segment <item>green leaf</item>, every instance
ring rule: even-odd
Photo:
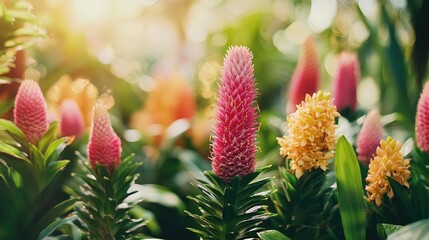
[[[44,229],[40,233],[37,238],[37,240],[41,240],[44,239],[54,232],[55,230],[65,224],[70,223],[76,220],[78,216],[74,215],[73,216],[61,219],[59,219],[55,221],[49,225]]]
[[[47,167],[46,165],[46,170],[43,176],[42,183],[42,189],[43,189],[49,185],[56,174],[64,168],[70,161],[68,160],[62,160],[58,161],[50,162]]]
[[[392,234],[388,236],[387,240],[414,240],[429,239],[429,219],[425,219],[418,221],[403,227],[399,230]]]
[[[33,227],[32,231],[36,234],[40,232],[39,238],[41,236],[43,232],[47,233],[49,236],[50,232],[46,229],[49,229],[47,228],[55,230],[58,226],[54,229],[51,225],[55,223],[55,221],[54,220],[72,209],[74,204],[77,200],[75,199],[70,199],[62,202],[57,205],[48,211]]]
[[[261,240],[290,240],[290,238],[275,230],[267,230],[265,231],[264,231],[257,233]]]
[[[45,153],[50,144],[56,140],[57,139],[58,127],[58,122],[56,121],[52,123],[51,123],[48,129],[40,141],[39,140],[38,149],[41,151],[39,152]]]
[[[341,136],[337,143],[336,148],[335,160],[334,164],[338,191],[338,199],[345,236],[347,240],[361,239],[365,239],[365,205],[362,190],[363,189],[361,179],[361,175],[358,160],[351,144],[347,141],[345,137]]]
[[[6,132],[19,143],[28,149],[29,144],[23,132],[12,122],[4,119],[0,119],[0,130]]]
[[[377,224],[377,231],[378,235],[381,240],[385,240],[387,237],[388,236],[394,233],[403,227],[399,225],[387,224]]]
[[[10,145],[6,144],[5,143],[0,141],[0,154],[3,153],[7,154],[17,159],[24,160],[24,161],[28,161],[27,159],[20,150]]]

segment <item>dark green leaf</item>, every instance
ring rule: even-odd
[[[40,233],[37,238],[37,240],[41,240],[44,239],[54,232],[55,230],[65,224],[75,221],[78,218],[76,217],[78,216],[74,215],[66,218],[59,219],[52,223],[44,229]]]

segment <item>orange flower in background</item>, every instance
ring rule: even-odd
[[[173,74],[165,79],[161,78],[157,79],[155,87],[148,95],[142,110],[137,112],[132,115],[130,125],[131,127],[139,130],[153,138],[155,145],[159,146],[164,138],[167,129],[175,120],[182,119],[186,119],[191,120],[196,112],[196,101],[192,93],[192,90],[190,86],[180,74]]]
[[[70,99],[75,101],[82,115],[85,127],[89,127],[91,125],[92,115],[92,109],[95,103],[98,96],[98,90],[89,80],[85,79],[80,79],[72,80],[68,75],[63,76],[53,85],[50,88],[47,92],[47,100],[49,111],[57,116],[60,116],[60,110],[62,105],[65,100]]]

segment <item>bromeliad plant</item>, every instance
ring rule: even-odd
[[[334,239],[342,236],[342,228],[340,223],[336,196],[334,190],[331,186],[335,181],[328,168],[331,160],[334,156],[333,152],[336,142],[336,130],[335,119],[340,116],[334,104],[329,93],[319,91],[311,96],[307,94],[304,101],[299,104],[296,111],[287,117],[287,135],[277,139],[280,146],[280,154],[288,159],[285,165],[279,168],[280,180],[272,187],[278,190],[270,196],[278,215],[273,219],[274,227],[288,236],[298,239]]]
[[[60,191],[53,184],[56,175],[68,164],[69,160],[59,160],[61,152],[72,141],[70,137],[57,138],[58,125],[55,121],[49,126],[47,119],[46,106],[45,100],[37,83],[31,80],[25,80],[21,85],[16,96],[14,112],[14,123],[6,120],[0,120],[0,203],[0,239],[31,239],[42,238],[48,235],[62,224],[73,220],[76,216],[72,216],[62,219],[56,219],[71,210],[75,200],[62,200],[53,197]]]
[[[204,173],[206,180],[198,180],[196,186],[202,193],[189,199],[197,202],[199,213],[188,213],[199,225],[199,229],[189,228],[203,239],[223,240],[256,238],[259,231],[263,230],[260,224],[271,215],[266,209],[266,202],[269,191],[261,191],[262,187],[271,180],[271,178],[255,179],[264,169],[255,170],[256,136],[258,127],[257,118],[257,109],[255,101],[257,93],[253,73],[252,54],[247,47],[231,47],[228,51],[224,61],[216,115],[216,123],[213,130],[214,134],[213,139],[211,153],[213,171],[208,171]]]
[[[76,189],[75,194],[78,198],[77,214],[82,225],[81,229],[83,230],[85,236],[94,239],[133,239],[143,236],[138,232],[145,223],[144,218],[133,218],[130,213],[134,206],[138,203],[138,200],[131,202],[125,200],[135,192],[128,191],[138,176],[136,172],[141,163],[133,161],[131,156],[127,157],[121,163],[121,141],[112,128],[109,114],[107,110],[113,105],[113,98],[109,95],[103,95],[95,103],[88,147],[88,160],[81,157],[82,162],[85,167],[83,172],[77,174],[78,177],[83,180],[84,184],[78,189]]]

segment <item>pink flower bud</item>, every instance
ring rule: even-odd
[[[418,147],[423,151],[427,153],[429,153],[429,82],[427,83],[426,83],[422,92],[419,99],[417,107],[416,120],[415,128],[416,134],[416,139]]]
[[[255,171],[256,135],[258,127],[257,116],[257,108],[255,99],[257,94],[254,77],[252,60],[253,56],[248,47],[230,47],[224,60],[221,82],[217,102],[217,111],[215,117],[216,122],[213,131],[214,134],[211,153],[212,165],[214,173],[225,181],[229,182],[235,176],[242,177]]]
[[[93,120],[91,124],[90,136],[88,146],[88,155],[89,161],[95,169],[97,163],[103,166],[108,169],[112,170],[116,169],[119,165],[121,161],[121,141],[112,128],[109,114],[107,110],[114,105],[113,98],[109,95],[104,95],[96,100],[93,110]]]
[[[27,138],[31,143],[35,143],[39,141],[48,129],[47,112],[47,108],[46,103],[41,90],[37,82],[30,80],[24,80],[18,90],[17,95],[15,100],[14,117],[14,121],[17,126],[21,129]]]
[[[382,125],[380,119],[379,111],[375,109],[368,113],[364,120],[362,127],[358,135],[357,142],[357,147],[358,159],[365,164],[369,164],[370,160],[376,152],[378,146],[383,137],[382,129]]]
[[[356,108],[357,98],[357,84],[359,76],[359,66],[356,54],[347,52],[343,52],[338,58],[338,65],[334,82],[333,95],[334,99],[334,103],[339,111],[345,110],[346,108],[350,108],[351,111],[354,112]]]
[[[300,58],[292,77],[289,88],[289,96],[287,110],[288,114],[295,112],[296,106],[305,100],[306,93],[310,95],[318,91],[319,85],[319,64],[315,42],[312,38],[308,38],[305,42],[301,50]]]
[[[84,122],[82,114],[75,100],[71,99],[67,99],[62,102],[61,106],[60,125],[60,130],[61,136],[78,136],[82,133],[84,126]]]

